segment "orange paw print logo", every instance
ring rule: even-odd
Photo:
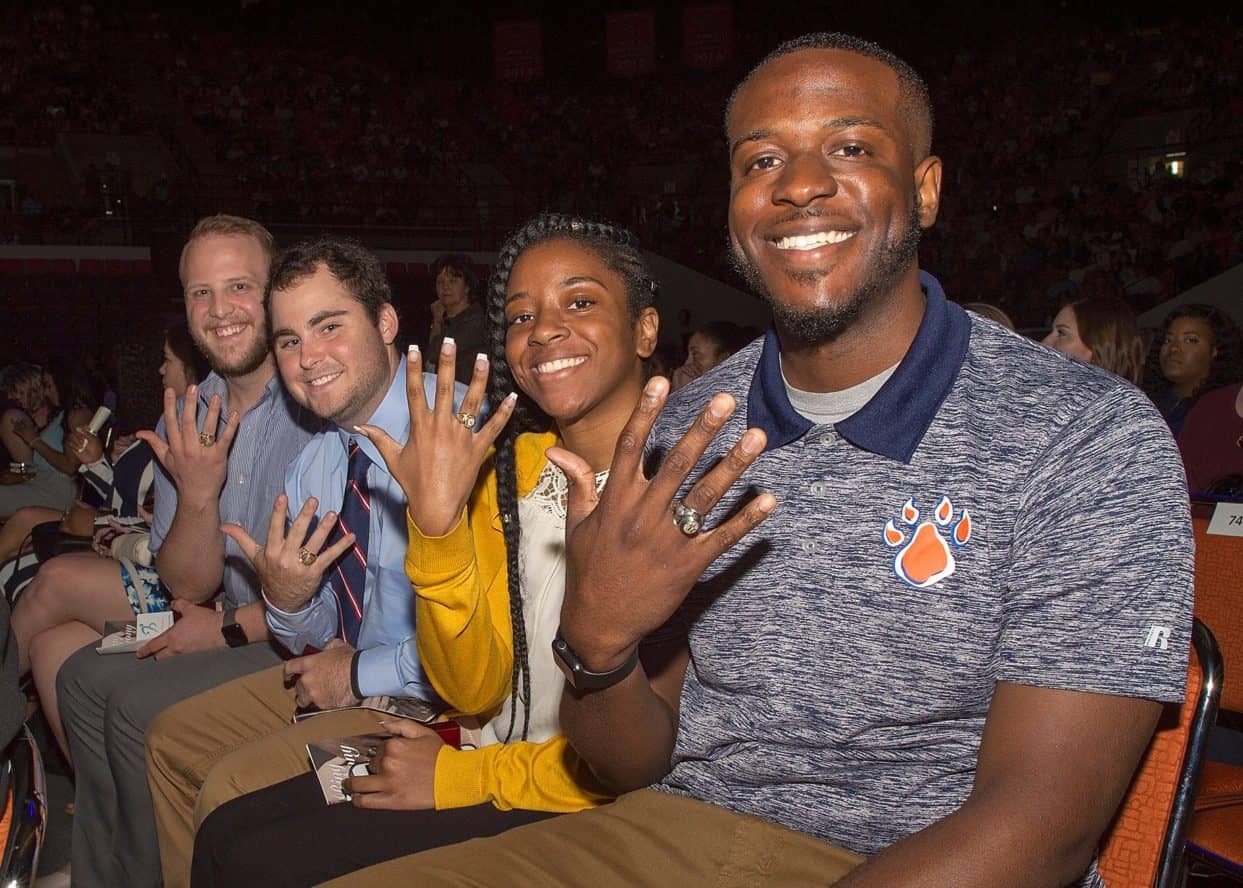
[[[966,509],[961,510],[958,519],[954,521],[954,508],[948,497],[943,497],[932,512],[931,519],[920,522],[920,512],[911,498],[903,505],[899,520],[891,519],[885,523],[883,538],[886,545],[898,550],[894,563],[894,570],[898,577],[914,587],[923,588],[931,586],[953,574],[956,566],[953,550],[964,546],[970,538],[973,520]]]

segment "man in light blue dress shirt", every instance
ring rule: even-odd
[[[261,543],[239,526],[224,529],[254,565],[261,580],[270,634],[296,656],[286,663],[221,686],[166,710],[152,725],[147,734],[148,769],[166,886],[188,885],[194,827],[225,800],[308,771],[306,742],[375,730],[376,715],[358,709],[319,715],[291,725],[296,710],[352,707],[364,697],[391,695],[437,700],[419,663],[414,634],[414,595],[404,570],[407,541],[406,496],[371,441],[352,429],[366,422],[404,443],[409,431],[407,367],[418,373],[419,361],[405,361],[395,348],[398,320],[381,266],[373,255],[353,242],[327,237],[290,248],[273,266],[267,302],[279,375],[293,398],[332,424],[306,446],[286,472],[285,493],[273,506],[274,528]],[[353,495],[351,448],[358,445],[364,459],[361,492],[365,499],[365,553],[341,532]],[[364,562],[361,600],[353,622],[343,613],[353,608],[333,576],[354,557]],[[437,377],[421,374],[428,404],[437,397]],[[449,380],[458,405],[467,389]]]

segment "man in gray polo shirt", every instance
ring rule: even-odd
[[[75,768],[75,808],[71,863],[74,886],[159,885],[161,876],[143,744],[146,727],[164,707],[215,686],[281,662],[269,639],[256,571],[235,544],[220,532],[221,521],[239,523],[253,535],[266,531],[274,498],[283,488],[284,469],[323,423],[296,404],[281,385],[270,352],[263,298],[273,247],[271,235],[258,223],[229,215],[201,219],[186,242],[180,266],[188,326],[214,371],[180,403],[166,390],[164,416],[154,433],[140,433],[159,457],[151,545],[162,583],[168,588],[180,617],[173,627],[133,655],[98,656],[91,644],[72,656],[56,676],[59,705]],[[209,607],[213,598],[223,606],[218,611]]]
[[[549,454],[571,476],[566,593],[556,654],[569,680],[562,726],[597,776],[623,794],[613,805],[536,824],[499,838],[422,854],[368,870],[368,885],[417,865],[420,884],[661,885],[839,884],[857,886],[1099,885],[1093,853],[1153,729],[1162,702],[1182,698],[1191,622],[1191,548],[1186,496],[1176,451],[1155,410],[1133,386],[964,313],[917,266],[918,233],[934,224],[940,198],[941,162],[930,154],[931,114],[925,87],[913,70],[877,46],[842,35],[813,35],[778,48],[735,91],[727,116],[731,171],[730,235],[739,268],[774,310],[773,330],[665,404],[667,382],[653,379],[619,444],[607,486],[596,503],[587,463],[565,452]],[[640,459],[648,438],[659,469],[647,481]]]

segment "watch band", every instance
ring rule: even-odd
[[[637,645],[623,664],[605,672],[594,672],[587,670],[575,651],[567,643],[558,629],[552,645],[555,658],[570,685],[577,690],[590,691],[603,690],[621,682],[633,671],[639,660]]]
[[[223,612],[221,632],[228,647],[241,647],[248,644],[249,640],[242,625],[236,620],[237,607],[228,607]]]

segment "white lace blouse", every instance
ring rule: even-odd
[[[530,721],[527,740],[540,743],[560,733],[559,708],[565,678],[554,662],[551,645],[559,624],[565,579],[565,528],[568,482],[561,470],[547,461],[531,494],[518,501],[520,529],[519,564],[531,683]],[[509,727],[513,701],[507,699],[500,713],[483,727],[481,745],[503,741]],[[520,703],[510,740],[521,739],[522,712]],[[602,489],[608,475],[608,470],[595,474],[597,491]]]

